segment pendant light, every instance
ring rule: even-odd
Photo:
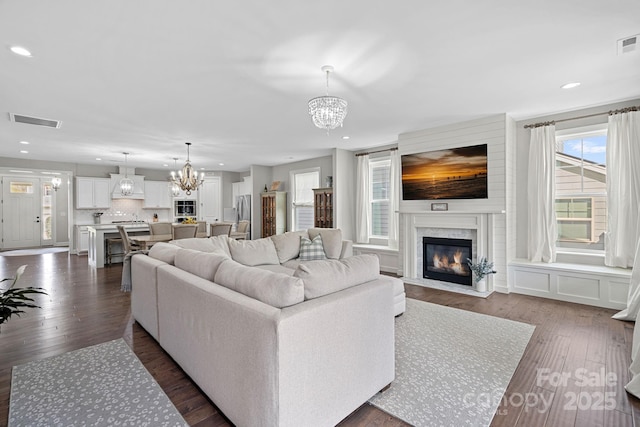
[[[329,74],[335,70],[331,65],[324,65],[321,70],[326,74],[326,96],[321,96],[311,99],[308,103],[308,111],[312,118],[313,123],[319,128],[326,130],[328,135],[330,129],[331,130],[339,126],[341,127],[347,114],[347,101],[339,97],[329,96]]]
[[[194,170],[190,162],[190,152],[189,150],[191,143],[186,141],[187,149],[187,160],[181,171],[178,172],[176,177],[176,172],[172,171],[172,182],[179,186],[180,189],[186,193],[186,195],[190,195],[192,191],[197,189],[204,181],[204,173],[199,178],[198,172]]]
[[[123,152],[125,159],[125,177],[121,179],[119,184],[121,193],[121,195],[126,196],[130,196],[133,192],[134,184],[132,180],[128,178],[127,157],[129,153],[127,152]]]

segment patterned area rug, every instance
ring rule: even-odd
[[[396,379],[388,390],[373,397],[369,402],[392,415],[416,426],[489,426],[504,393],[536,326],[419,301],[407,298],[407,309],[403,316],[396,319]]]
[[[188,425],[163,391],[124,341],[120,339],[79,350],[13,367],[9,419],[9,426],[158,426],[184,426]]]

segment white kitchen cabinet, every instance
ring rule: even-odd
[[[110,208],[111,204],[110,185],[112,180],[104,178],[76,177],[76,209],[106,209]]]
[[[144,181],[144,197],[143,208],[148,209],[171,209],[171,203],[168,182],[164,181]]]
[[[89,244],[89,232],[86,225],[76,225],[76,254],[80,255],[80,254],[88,252]]]

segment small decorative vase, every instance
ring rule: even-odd
[[[486,292],[487,290],[486,278],[482,278],[482,279],[476,282],[475,283],[475,290],[479,292]]]

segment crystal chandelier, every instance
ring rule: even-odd
[[[123,152],[125,159],[125,176],[121,179],[119,183],[121,195],[126,196],[130,196],[133,192],[134,184],[132,180],[128,178],[127,157],[129,153],[127,152]]]
[[[181,191],[180,187],[176,181],[175,179],[175,175],[177,170],[177,162],[178,158],[173,157],[174,163],[174,171],[171,172],[172,177],[169,183],[169,191],[170,195],[174,197],[178,197],[179,196]]]
[[[186,193],[186,195],[191,195],[192,190],[196,190],[204,181],[204,173],[199,178],[198,172],[194,170],[190,163],[189,152],[190,143],[186,141],[187,149],[187,160],[181,171],[178,171],[177,176],[175,171],[171,171],[171,181],[177,185],[180,189]]]
[[[343,121],[347,114],[347,101],[339,97],[329,96],[329,75],[334,69],[332,66],[326,65],[322,67],[322,71],[326,73],[326,82],[327,92],[326,96],[322,96],[311,99],[308,103],[309,113],[312,117],[313,123],[319,128],[327,130],[327,134],[331,130],[343,125]]]

